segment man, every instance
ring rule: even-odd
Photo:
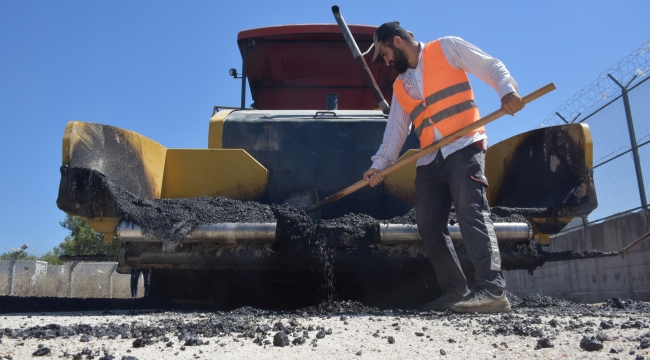
[[[418,160],[415,184],[416,192],[416,220],[427,254],[435,269],[438,282],[445,293],[435,301],[425,304],[424,308],[443,311],[447,309],[459,312],[510,312],[510,305],[505,294],[505,280],[501,271],[501,260],[486,198],[487,180],[484,175],[484,162],[487,145],[485,129],[481,128]],[[409,33],[395,21],[379,26],[374,35],[375,50],[373,61],[391,66],[400,74],[393,85],[394,94],[383,141],[373,160],[371,168],[362,175],[374,187],[383,181],[380,171],[395,161],[412,126],[423,148],[449,135],[480,118],[466,72],[471,73],[494,88],[501,98],[502,107],[510,116],[522,109],[524,104],[517,92],[517,84],[503,64],[469,43],[457,37],[446,37],[427,43],[416,42]],[[477,286],[470,292],[448,232],[447,224],[452,202],[455,207],[460,229],[474,268]]]

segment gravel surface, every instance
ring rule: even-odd
[[[508,314],[481,315],[426,311],[380,310],[352,302],[333,302],[291,311],[280,312],[243,308],[228,312],[193,310],[88,311],[84,312],[1,314],[0,355],[5,358],[24,359],[35,357],[78,359],[149,359],[172,358],[184,359],[213,358],[237,359],[278,358],[295,359],[318,355],[330,358],[425,358],[518,359],[524,357],[551,358],[617,358],[635,359],[648,358],[650,349],[650,305],[646,303],[613,299],[605,303],[586,305],[540,296],[531,296],[520,300],[512,295],[513,312]]]

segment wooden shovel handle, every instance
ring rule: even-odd
[[[476,121],[464,127],[450,135],[405,158],[401,159],[390,166],[379,172],[383,177],[398,169],[426,155],[434,152],[438,150],[442,147],[464,136],[470,132],[495,120],[507,114],[503,109],[499,109]],[[361,180],[356,183],[330,196],[309,208],[307,211],[311,211],[316,210],[327,204],[332,203],[368,185],[369,181],[365,180]],[[556,89],[555,84],[551,83],[523,97],[522,101],[527,104]]]
[[[633,248],[646,241],[650,238],[650,232],[645,234],[638,239],[636,240],[619,251],[619,254],[622,256]]]
[[[507,114],[503,109],[499,109],[476,121],[464,127],[450,135],[407,157],[398,161],[381,171],[380,174],[384,176],[420,158],[426,155],[434,152],[446,145],[464,136],[472,131],[493,121]],[[555,84],[551,83],[522,98],[525,105],[548,93],[556,89]]]

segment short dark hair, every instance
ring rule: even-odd
[[[394,29],[385,37],[385,39],[381,41],[389,47],[393,47],[394,37],[397,36],[407,41],[412,42],[414,41],[414,39],[408,31],[403,28],[399,27]]]

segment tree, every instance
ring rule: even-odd
[[[49,251],[41,256],[38,260],[46,262],[51,265],[62,265],[64,262],[59,259],[60,251],[58,247],[56,247],[51,251]]]
[[[104,238],[102,234],[95,231],[79,216],[66,215],[64,221],[59,223],[62,227],[70,231],[70,235],[66,236],[63,242],[46,254],[51,257],[63,255],[93,255],[97,254],[110,255],[116,255],[120,248],[121,242],[115,239],[111,245],[104,244]]]
[[[76,216],[66,215],[66,218],[59,224],[64,228],[70,231],[69,235],[65,237],[64,241],[50,251],[39,257],[32,255],[27,252],[23,252],[18,256],[18,260],[37,260],[44,261],[52,265],[59,265],[64,263],[58,257],[62,255],[68,255],[72,256],[77,255],[116,255],[119,251],[121,244],[120,240],[114,239],[113,244],[109,245],[104,244],[104,238],[102,234],[95,231],[80,217]],[[14,252],[8,251],[0,254],[0,260],[9,260]]]
[[[18,255],[17,261],[18,260],[37,260],[37,257],[28,253],[24,251]],[[10,260],[14,253],[14,251],[7,251],[7,252],[0,254],[0,260]]]

